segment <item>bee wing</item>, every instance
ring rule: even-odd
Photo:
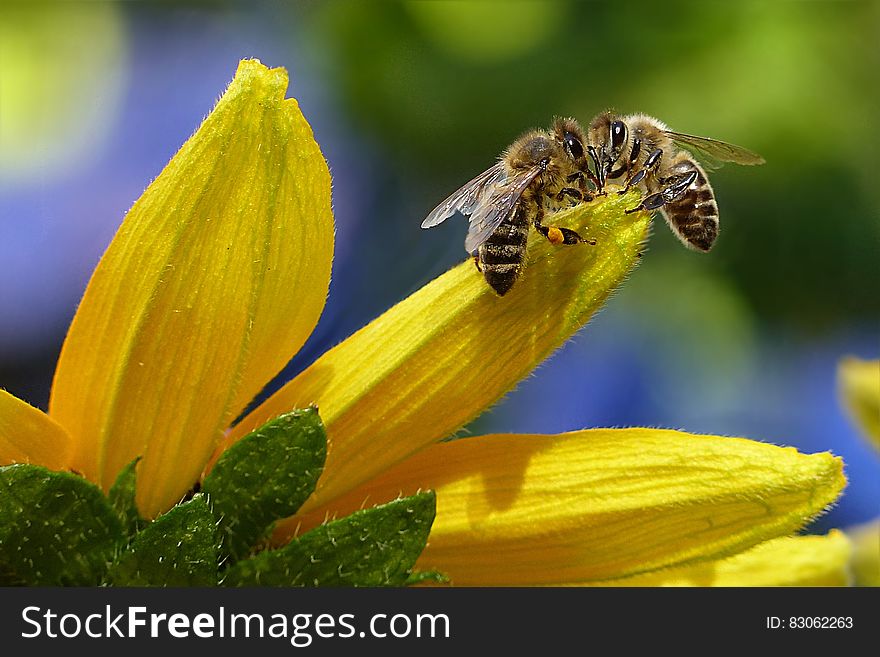
[[[757,165],[766,163],[764,158],[758,154],[742,147],[718,140],[670,131],[664,131],[668,136],[679,145],[686,148],[690,147],[709,157],[710,162],[714,161],[717,163],[730,162],[742,165]]]
[[[470,253],[474,251],[491,236],[498,227],[511,213],[527,188],[544,169],[540,166],[535,166],[518,174],[502,184],[497,184],[492,193],[481,196],[470,217],[469,230],[465,242],[465,249]]]
[[[424,229],[438,225],[453,215],[458,211],[465,215],[471,215],[481,197],[486,196],[495,185],[504,180],[505,176],[504,164],[499,162],[492,167],[480,174],[457,190],[435,208],[420,225]]]

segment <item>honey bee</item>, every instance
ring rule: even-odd
[[[530,224],[554,245],[595,244],[594,240],[585,239],[574,230],[544,224],[544,214],[581,201],[590,201],[593,197],[587,186],[588,180],[598,187],[598,181],[589,167],[585,148],[586,138],[580,125],[572,118],[556,118],[548,131],[534,130],[525,133],[503,152],[497,163],[464,185],[436,207],[421,224],[421,228],[430,228],[441,223],[458,212],[470,219],[464,248],[474,256],[476,264],[488,283],[499,296],[506,295],[522,272]]]
[[[605,111],[593,119],[587,131],[587,149],[596,170],[595,175],[598,180],[598,191],[602,192],[607,179],[624,179],[621,194],[637,185],[643,185],[647,194],[638,206],[626,211],[630,213],[642,210],[660,210],[670,228],[686,247],[705,252],[711,250],[719,231],[719,217],[715,196],[704,169],[687,149],[700,153],[707,162],[731,162],[743,165],[757,165],[766,162],[761,156],[744,148],[713,139],[671,131],[663,122],[643,114],[620,116]]]

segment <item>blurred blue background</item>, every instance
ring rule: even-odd
[[[546,125],[558,113],[586,121],[605,108],[654,114],[676,129],[743,144],[767,157],[760,168],[725,167],[711,175],[721,210],[723,233],[710,256],[685,251],[659,220],[642,264],[593,322],[469,431],[557,432],[588,427],[641,425],[749,437],[808,451],[830,450],[845,458],[850,485],[838,506],[811,527],[817,531],[867,520],[879,514],[880,458],[847,420],[836,397],[835,370],[841,356],[878,357],[880,209],[876,187],[880,2],[842,2],[628,3],[318,2],[280,3],[192,2],[3,2],[0,7],[0,386],[44,409],[63,336],[92,270],[128,208],[202,120],[246,56],[289,69],[293,94],[311,123],[332,170],[338,243],[330,299],[317,331],[272,388],[385,309],[464,258],[465,223],[452,221],[427,234],[418,225],[434,204],[489,164],[525,128]]]

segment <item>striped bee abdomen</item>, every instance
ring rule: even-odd
[[[480,266],[486,281],[502,297],[513,285],[522,271],[530,223],[523,203],[519,203],[517,209],[506,218],[483,244],[477,249]]]
[[[685,159],[675,165],[675,173],[689,173],[696,170],[696,178],[682,196],[665,204],[662,209],[665,219],[672,230],[686,246],[705,252],[710,250],[718,235],[719,229],[719,215],[714,193],[705,173],[698,163],[691,159]]]

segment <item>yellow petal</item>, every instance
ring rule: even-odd
[[[31,463],[45,466],[54,470],[63,470],[70,467],[69,456],[71,445],[71,439],[67,432],[47,415],[0,388],[0,465],[8,465],[14,463]]]
[[[64,344],[52,390],[50,414],[68,429],[76,441],[75,467],[107,489],[120,469],[138,455],[143,457],[138,469],[138,505],[150,517],[174,503],[195,481],[228,424],[307,339],[319,316],[328,290],[333,238],[329,172],[310,129],[294,100],[284,100],[288,79],[284,69],[268,69],[256,61],[245,61],[213,111],[131,209],[93,275]]]
[[[437,513],[427,548],[417,564],[421,569],[444,571],[457,585],[521,585],[603,580],[685,563],[729,556],[772,538],[791,534],[833,502],[845,485],[841,460],[827,453],[804,455],[794,450],[748,440],[642,428],[587,430],[554,436],[528,435],[493,435],[438,444],[427,449],[326,508],[283,522],[280,532],[307,529],[330,515],[342,515],[367,504],[376,504],[423,488],[437,491]]]
[[[529,244],[524,275],[504,298],[496,296],[470,260],[439,277],[327,353],[243,420],[233,431],[231,441],[292,407],[318,406],[327,429],[329,443],[325,471],[305,509],[317,508],[426,446],[453,433],[501,397],[584,324],[634,266],[650,220],[644,212],[626,216],[624,210],[638,204],[636,193],[619,196],[611,191],[608,197],[553,216],[553,223],[575,228],[599,244],[556,247],[534,233]]]
[[[841,360],[838,370],[838,381],[841,395],[845,406],[856,424],[873,442],[876,447],[880,448],[880,360],[863,360],[852,357],[848,357]]]
[[[847,532],[853,544],[853,552],[851,566],[855,585],[860,586],[867,586],[876,587],[880,586],[880,520],[876,520],[854,527],[848,528]]]
[[[762,586],[846,586],[851,582],[847,564],[851,551],[850,542],[842,531],[834,530],[825,536],[810,536],[784,537],[768,541],[735,556],[719,561],[705,562],[690,566],[659,571],[620,580],[610,580],[600,584],[611,586],[703,586],[726,587]]]

